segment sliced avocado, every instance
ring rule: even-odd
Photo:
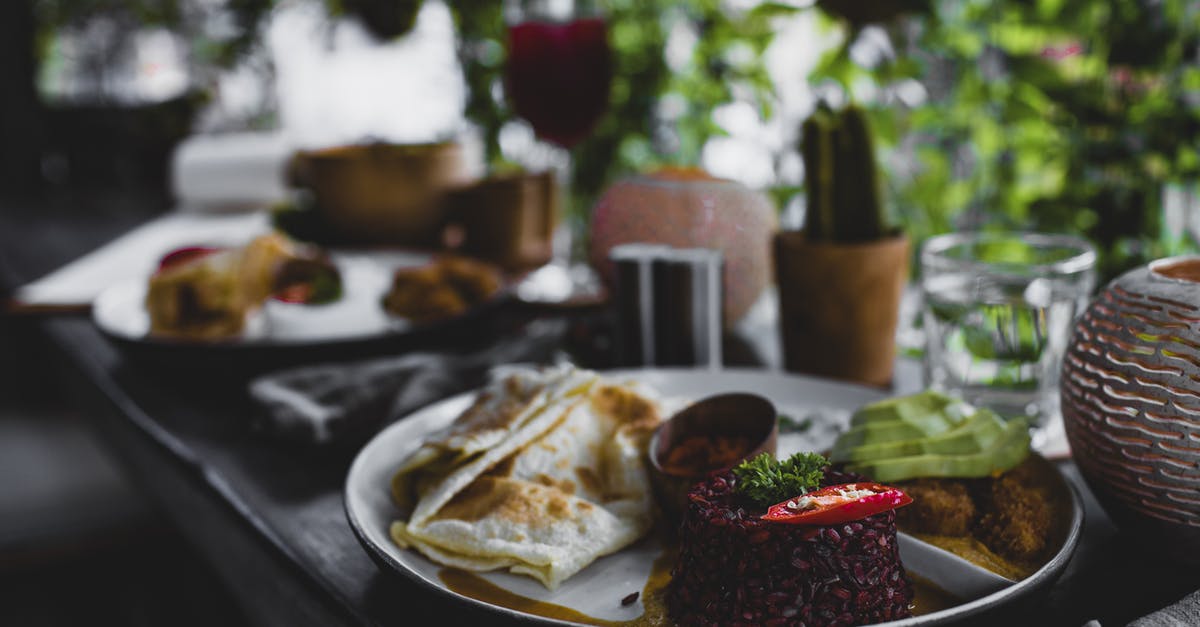
[[[835,447],[831,455],[831,462],[864,462],[930,454],[964,454],[980,452],[987,449],[1002,434],[1004,422],[999,416],[987,409],[980,409],[964,422],[940,435],[849,447]]]
[[[833,450],[834,457],[840,453],[860,446],[880,444],[889,442],[910,440],[927,437],[923,431],[910,423],[898,420],[892,420],[853,427],[839,436],[834,445]]]
[[[919,393],[906,396],[890,398],[864,406],[855,412],[850,421],[851,427],[880,422],[899,420],[921,426],[932,416],[946,416],[946,408],[959,402],[955,399],[935,391],[928,390]],[[964,416],[947,416],[951,419],[960,418]]]
[[[945,433],[958,425],[960,421],[951,421],[940,413],[923,415],[919,420],[903,420],[873,421],[853,427],[839,436],[833,447],[834,454],[842,454],[854,447],[925,438]]]
[[[942,454],[926,454],[849,464],[846,469],[865,475],[878,482],[893,482],[919,477],[982,477],[1007,470],[1017,465],[1028,455],[1030,439],[1026,420],[1014,419],[1005,424],[1000,437],[986,450],[976,453],[952,455]]]

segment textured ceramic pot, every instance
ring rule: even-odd
[[[593,210],[590,231],[590,261],[609,285],[613,285],[613,267],[607,255],[614,246],[629,243],[656,243],[682,248],[701,247],[721,250],[725,261],[723,313],[726,327],[734,325],[756,301],[770,280],[771,270],[769,245],[777,223],[774,208],[766,197],[736,182],[713,178],[698,170],[667,170],[656,174],[619,181],[605,192]]]
[[[1064,360],[1061,381],[1061,405],[1068,437],[1076,463],[1107,512],[1121,525],[1134,531],[1167,557],[1200,564],[1200,258],[1169,258],[1129,272],[1114,280],[1078,320]]]

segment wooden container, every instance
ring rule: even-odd
[[[1078,320],[1064,359],[1061,380],[1061,406],[1067,435],[1077,466],[1102,505],[1118,524],[1135,532],[1131,536],[1144,540],[1147,547],[1171,559],[1200,565],[1200,257],[1165,259],[1126,273],[1112,282]]]
[[[802,231],[777,233],[774,240],[775,271],[779,287],[780,323],[785,368],[791,371],[882,386],[891,383],[895,354],[895,334],[900,301],[909,271],[909,239],[903,234],[874,242],[843,244],[808,241]]]
[[[469,182],[462,147],[455,143],[407,145],[385,144],[354,145],[298,153],[289,165],[289,177],[293,185],[310,189],[324,220],[341,238],[356,242],[431,247],[439,246],[445,221],[441,198],[446,190]]]
[[[460,253],[492,261],[509,271],[526,270],[546,264],[552,258],[552,238],[557,220],[557,186],[552,172],[542,172],[490,177],[473,185],[447,193],[444,207],[448,221],[457,235],[454,245]]]

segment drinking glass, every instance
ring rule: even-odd
[[[924,330],[927,338],[923,367],[927,384],[993,410],[1004,417],[1029,416],[1036,435],[1061,418],[1058,413],[1058,378],[1061,360],[1077,314],[1082,311],[1095,284],[1096,251],[1084,240],[1073,236],[1025,233],[955,233],[929,238],[920,253]]]
[[[613,69],[612,53],[609,46],[606,21],[595,3],[582,0],[525,0],[506,2],[505,15],[508,26],[508,56],[505,66],[505,91],[515,113],[529,123],[537,138],[552,145],[562,153],[563,171],[570,171],[571,151],[590,134],[608,107]],[[519,294],[527,300],[561,302],[589,296],[598,289],[598,280],[587,264],[571,264],[572,248],[584,241],[579,232],[587,222],[583,216],[565,211],[569,223],[555,234],[553,262],[532,274],[518,287]],[[563,193],[562,208],[572,196]]]
[[[530,124],[538,138],[569,150],[587,137],[608,106],[612,72],[612,57],[608,42],[606,22],[595,6],[582,2],[542,1],[512,2],[506,7],[509,41],[505,73],[505,87],[514,111]]]

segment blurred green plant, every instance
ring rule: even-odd
[[[801,150],[805,165],[808,210],[804,233],[810,241],[849,243],[879,240],[895,232],[888,225],[881,197],[873,138],[865,113],[859,106],[850,105],[836,112],[823,103],[803,124]]]
[[[797,11],[797,7],[767,2],[747,10],[731,10],[718,0],[694,0],[683,4],[666,0],[608,0],[602,3],[614,60],[614,74],[608,111],[589,138],[573,151],[572,191],[582,200],[593,200],[607,183],[620,175],[666,165],[696,165],[708,138],[725,133],[712,119],[713,110],[738,98],[753,102],[763,117],[769,117],[775,93],[762,55],[775,36],[774,19]],[[460,57],[470,94],[465,114],[483,131],[489,162],[503,161],[499,143],[500,129],[514,118],[503,96],[503,67],[507,34],[501,12],[501,3],[482,0],[458,0],[450,3],[460,33]],[[681,42],[679,64],[669,64],[666,49],[673,36]]]
[[[108,36],[111,45],[104,47],[113,54],[119,53],[124,39],[136,30],[162,28],[184,35],[192,45],[192,52],[200,62],[221,66],[231,65],[252,49],[258,40],[259,26],[274,4],[274,0],[225,0],[223,4],[203,3],[186,0],[32,0],[38,30],[36,38],[41,57],[45,57],[57,33],[65,29],[79,28],[103,19],[109,27]],[[214,10],[224,10],[228,25],[217,34],[204,27]]]
[[[828,53],[810,79],[816,82],[833,81],[854,97],[881,91],[886,96],[873,101],[875,128],[892,150],[891,198],[915,238],[962,228],[1024,229],[1085,234],[1099,246],[1102,276],[1110,277],[1131,266],[1180,250],[1180,236],[1161,225],[1161,195],[1165,184],[1195,181],[1200,174],[1200,5],[1181,0],[936,0],[928,11],[886,24],[896,55],[869,69],[854,62],[849,50],[860,25],[846,25],[847,45]],[[908,107],[895,95],[918,84],[925,100]]]

